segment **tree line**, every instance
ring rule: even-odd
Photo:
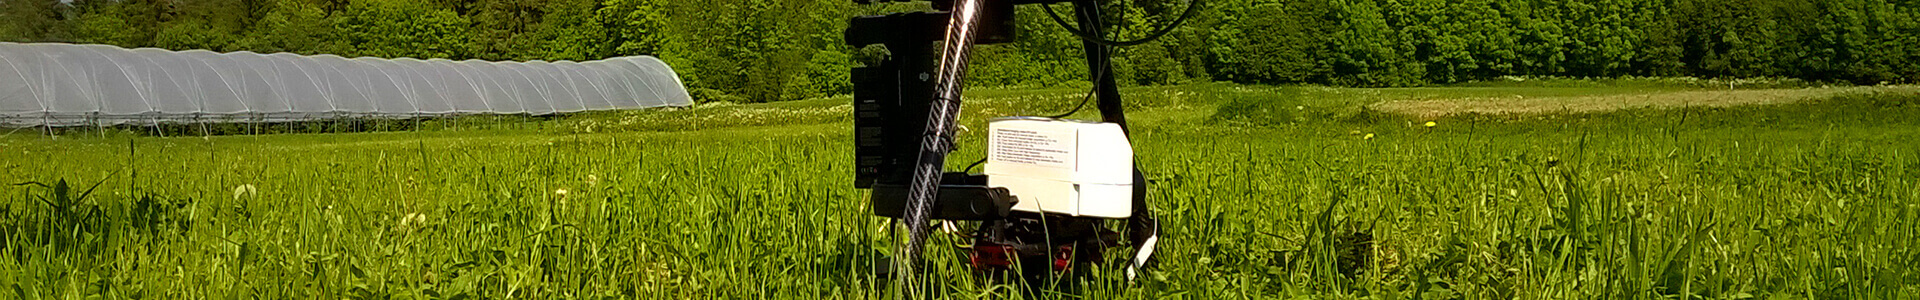
[[[1120,49],[1115,64],[1116,79],[1131,86],[1206,81],[1282,84],[1303,83],[1349,86],[1419,86],[1518,76],[1614,77],[1619,76],[1781,77],[1864,84],[1914,83],[1920,70],[1920,0],[1209,0],[1192,19],[1154,43]],[[588,60],[631,55],[656,55],[674,66],[699,100],[774,101],[843,94],[851,90],[846,70],[881,50],[843,46],[842,35],[849,17],[924,9],[925,4],[861,5],[835,0],[0,0],[0,41],[95,43],[121,46],[359,56],[502,60]],[[1015,43],[979,47],[969,81],[974,86],[1056,86],[1086,79],[1079,42],[1036,6],[1019,8]],[[1118,0],[1104,6],[1114,39],[1136,37],[1172,22],[1185,7],[1185,0]],[[1056,5],[1056,12],[1071,14],[1067,5]]]

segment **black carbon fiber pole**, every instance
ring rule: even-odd
[[[908,242],[900,249],[900,259],[895,262],[896,270],[900,270],[900,291],[903,298],[924,294],[928,287],[916,268],[930,228],[929,223],[947,155],[951,151],[953,130],[960,107],[966,66],[983,0],[957,0],[953,7],[934,79],[934,95],[926,128],[919,145],[920,150],[909,186],[904,222],[909,232]]]

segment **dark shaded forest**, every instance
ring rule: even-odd
[[[1852,84],[1914,83],[1920,72],[1920,0],[1209,0],[1193,18],[1159,41],[1119,50],[1115,76],[1126,86],[1208,81],[1278,84],[1302,83],[1368,87],[1433,85],[1518,76],[1605,77],[1632,76],[1779,77]],[[841,35],[848,17],[923,9],[925,4],[856,5],[850,1],[815,0],[81,0],[0,0],[0,41],[94,43],[120,46],[358,56],[502,60],[586,60],[629,55],[655,55],[674,65],[699,100],[749,102],[788,100],[848,93],[847,69],[873,50],[845,47]],[[1038,6],[1020,8],[1016,43],[984,46],[977,53],[970,83],[975,86],[1053,86],[1085,79],[1078,40],[1058,27]],[[1171,22],[1184,9],[1185,1],[1118,0],[1106,6],[1115,40],[1133,38]],[[1070,14],[1066,4],[1055,9]]]

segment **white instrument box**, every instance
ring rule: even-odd
[[[1126,218],[1131,216],[1133,184],[1133,153],[1124,131],[1116,124],[1033,117],[1010,117],[991,120],[988,153],[985,169],[989,186],[1007,188],[1019,201],[1012,209],[1021,211],[1056,213],[1082,217]]]

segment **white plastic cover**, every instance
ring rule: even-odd
[[[996,118],[989,122],[988,154],[984,171],[988,178],[988,186],[1006,188],[1020,200],[1012,209],[1020,211],[1060,213],[1074,216],[1108,218],[1126,218],[1132,216],[1133,166],[1133,152],[1123,130],[1116,124],[1033,117]]]
[[[330,55],[304,56],[284,53],[264,54],[249,52],[217,53],[203,50],[175,51],[148,48],[128,49],[102,45],[0,42],[0,126],[56,126],[233,121],[289,121],[349,117],[409,117],[451,114],[543,114],[690,105],[691,100],[675,72],[663,62],[650,56],[620,57],[588,62],[557,61],[507,62],[364,58],[346,58]]]

